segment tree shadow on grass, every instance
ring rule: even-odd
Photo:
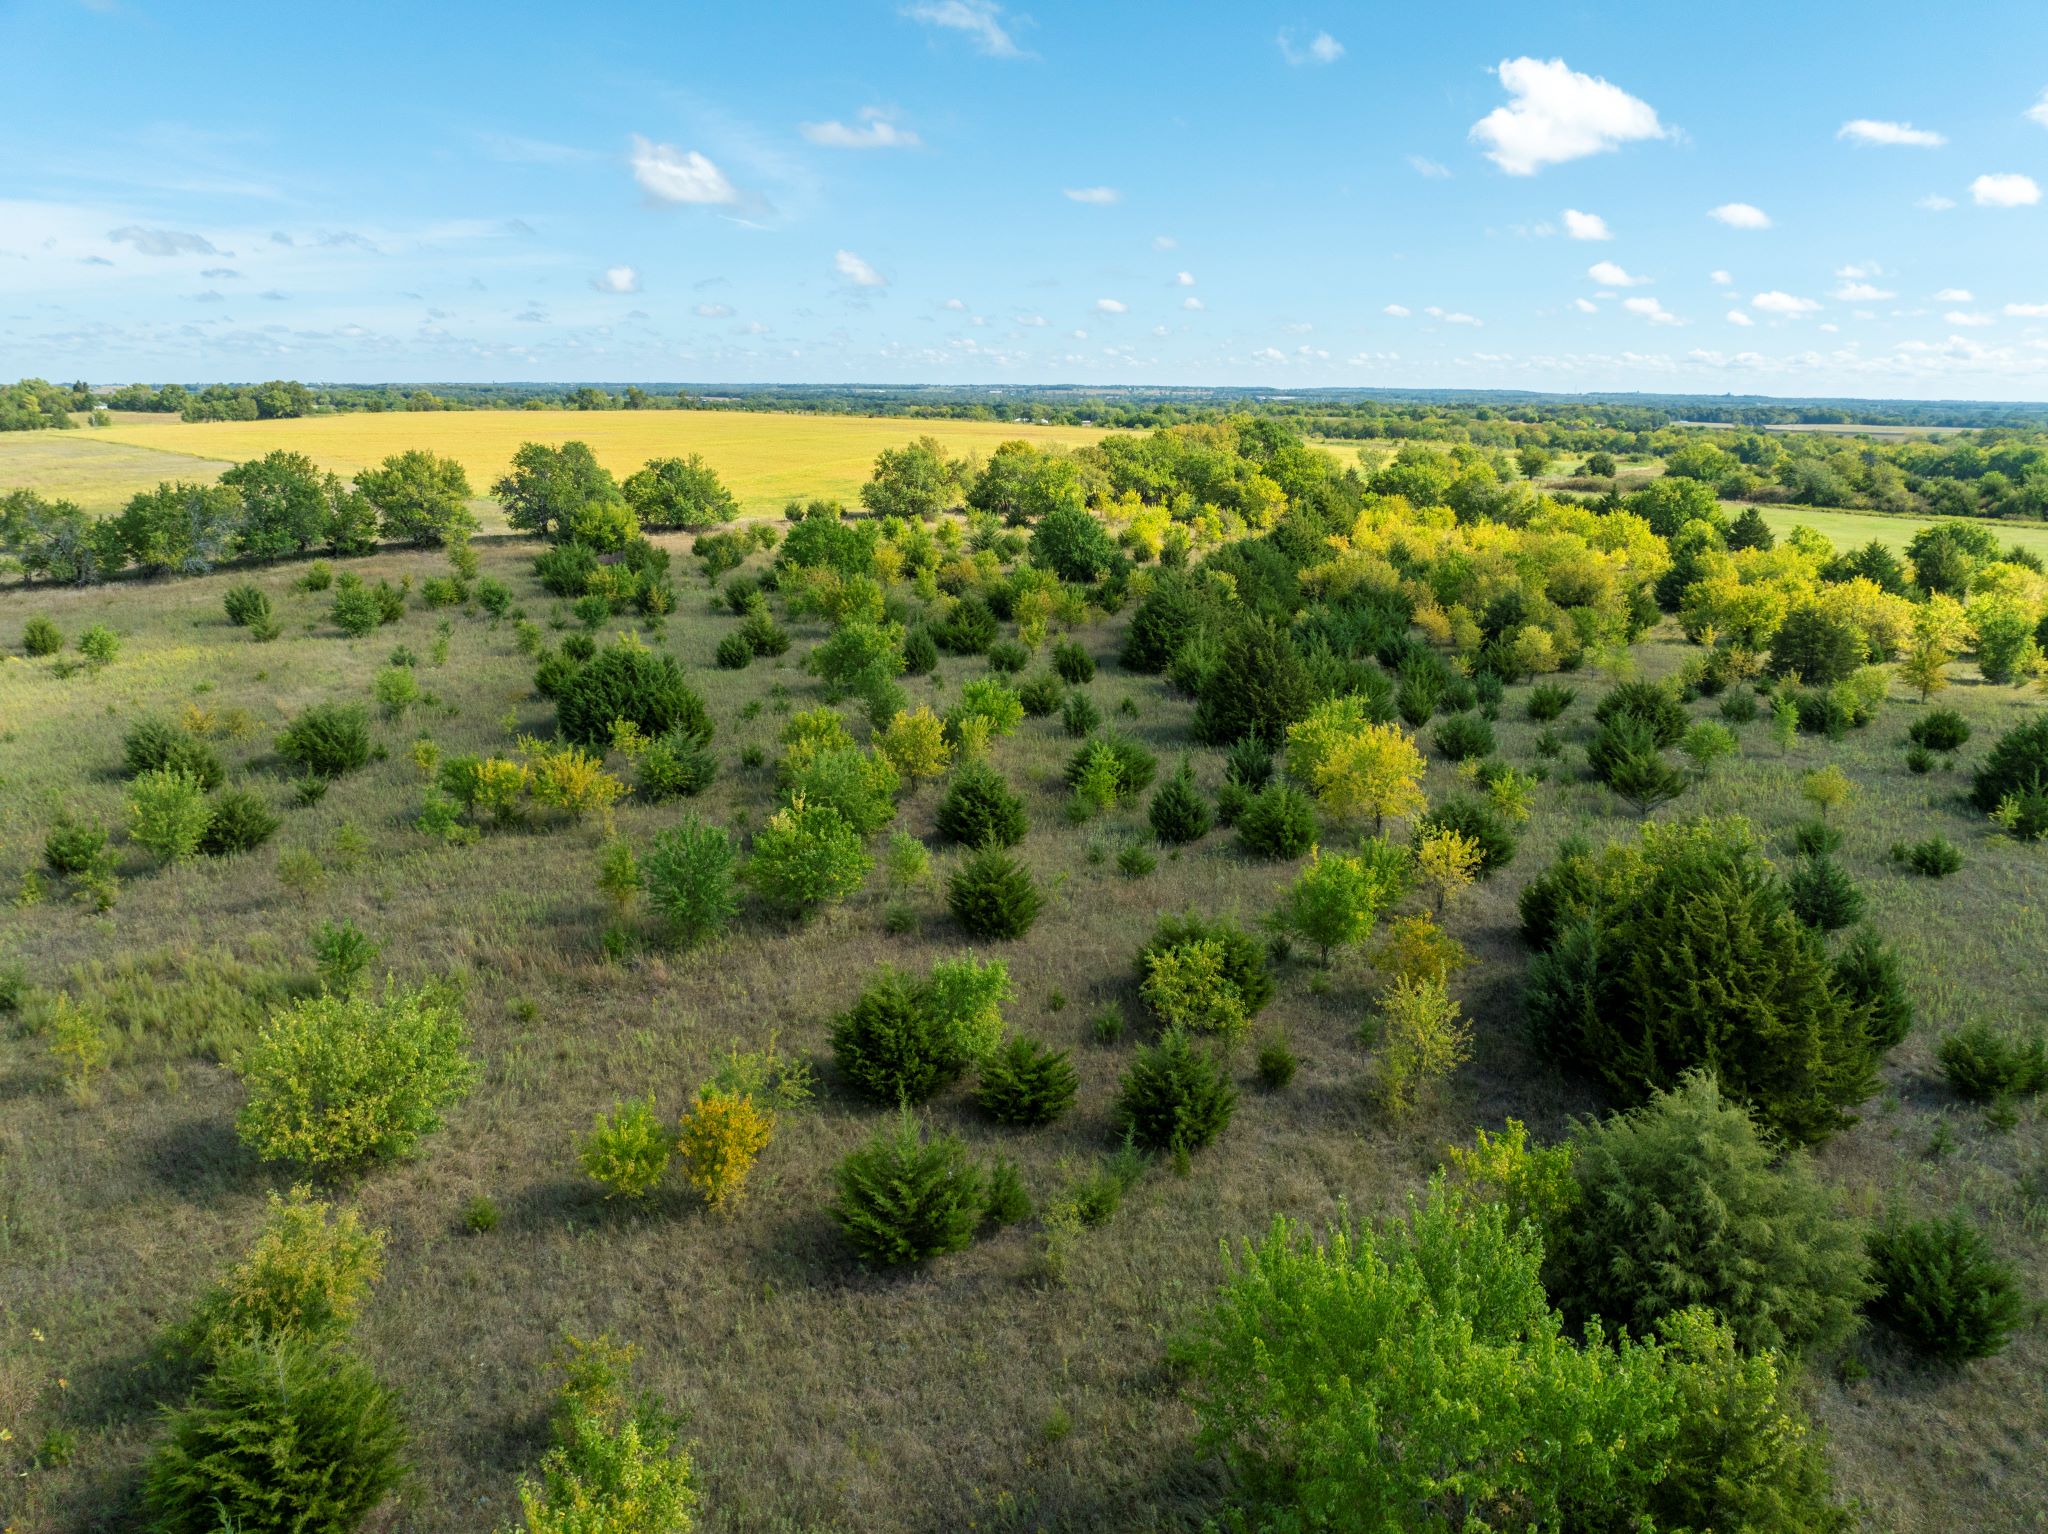
[[[201,1201],[242,1191],[272,1178],[259,1161],[243,1146],[230,1119],[212,1113],[175,1123],[145,1146],[144,1165],[149,1175],[170,1191],[188,1200]]]
[[[1188,1534],[1215,1527],[1214,1518],[1226,1499],[1226,1485],[1217,1462],[1185,1448],[1171,1451],[1145,1471],[1132,1467],[1129,1477],[1109,1486],[1086,1471],[1055,1466],[1033,1471],[1031,1483],[1013,1493],[1006,1491],[978,1511],[975,1527],[1007,1534],[1078,1530],[1115,1530],[1122,1534]],[[954,1515],[935,1512],[922,1523],[911,1525],[923,1534],[951,1534],[961,1526]]]

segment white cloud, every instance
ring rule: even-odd
[[[1896,147],[1939,147],[1947,143],[1946,137],[1938,132],[1918,129],[1907,123],[1869,119],[1856,119],[1844,123],[1838,131],[1838,138],[1862,145]]]
[[[1254,360],[1284,363],[1287,359],[1285,354],[1276,348],[1269,346],[1253,352]]]
[[[2037,183],[2028,175],[2013,173],[1982,174],[1972,182],[1970,188],[1973,199],[1980,206],[2011,208],[2036,204],[2041,201],[2041,192]]]
[[[1580,313],[1593,314],[1598,312],[1598,305],[1584,297],[1574,298],[1574,306]]]
[[[1883,275],[1883,267],[1874,261],[1847,264],[1836,269],[1835,275],[1839,278],[1854,280],[1867,279]]]
[[[1176,274],[1176,284],[1180,286],[1195,286],[1195,277],[1189,271],[1181,271]]]
[[[698,151],[680,151],[670,145],[654,143],[637,133],[632,136],[630,162],[635,180],[649,195],[666,202],[682,204],[721,205],[738,202],[737,190],[714,163]]]
[[[1430,306],[1424,310],[1426,315],[1448,324],[1480,327],[1483,322],[1471,314],[1460,311],[1448,311],[1436,306]]]
[[[1733,280],[1731,274],[1725,270],[1715,270],[1709,274],[1709,283],[1724,288],[1732,285]]]
[[[967,307],[962,299],[953,296],[943,302],[942,307],[949,311],[964,311]]]
[[[1277,44],[1286,62],[1293,66],[1333,64],[1345,53],[1344,46],[1327,31],[1318,31],[1306,46],[1296,45],[1290,31],[1284,30],[1278,35]]]
[[[1917,200],[1915,205],[1923,210],[1932,211],[1944,211],[1952,209],[1957,205],[1953,199],[1939,194],[1930,194]]]
[[[1565,209],[1562,216],[1567,234],[1572,239],[1590,241],[1604,241],[1612,239],[1612,233],[1603,217],[1573,209]]]
[[[2002,310],[2006,317],[2036,319],[2048,319],[2048,303],[2007,303]]]
[[[1182,303],[1182,308],[1186,310],[1202,310],[1204,306],[1203,301],[1199,298],[1191,295],[1185,298]]]
[[[864,259],[849,250],[841,249],[835,253],[834,263],[836,271],[854,285],[860,287],[882,287],[886,285],[886,279]]]
[[[1679,318],[1664,309],[1660,301],[1653,297],[1642,296],[1623,299],[1623,308],[1656,324],[1677,324]]]
[[[799,130],[808,142],[825,147],[851,149],[916,148],[922,145],[917,132],[897,126],[893,113],[877,107],[864,107],[860,113],[858,126],[834,120],[801,124]]]
[[[1631,274],[1615,262],[1602,260],[1588,267],[1587,275],[1592,281],[1605,287],[1626,287],[1646,285],[1651,279]]]
[[[1969,303],[1974,301],[1973,293],[1969,289],[1957,288],[1945,288],[1934,294],[1935,301],[1947,303]]]
[[[1100,313],[1114,315],[1126,313],[1128,306],[1120,300],[1105,297],[1096,299],[1094,306],[1095,310]]]
[[[1093,186],[1095,187],[1065,188],[1063,195],[1068,199],[1077,203],[1093,205],[1109,205],[1120,201],[1120,193],[1114,188],[1106,186]]]
[[[694,313],[701,318],[711,319],[730,318],[734,312],[730,306],[719,303],[703,303],[695,306]]]
[[[1741,327],[1749,327],[1753,325],[1753,320],[1747,313],[1739,309],[1730,309],[1725,316],[1728,323]]]
[[[1170,251],[1178,248],[1178,242],[1172,235],[1161,234],[1154,237],[1152,243],[1154,249],[1160,251]]]
[[[925,0],[905,7],[902,14],[912,20],[965,34],[977,51],[992,57],[1017,58],[1026,57],[1004,24],[1002,7],[991,0]]]
[[[1854,303],[1865,303],[1889,300],[1897,296],[1895,292],[1882,289],[1864,281],[1849,281],[1834,291],[1833,296],[1840,301]]]
[[[1709,210],[1709,216],[1732,228],[1751,230],[1770,229],[1771,221],[1768,215],[1754,205],[1732,201]]]
[[[1397,303],[1391,303],[1384,306],[1383,312],[1389,316],[1397,318],[1405,318],[1410,316],[1411,310],[1407,307]]]
[[[1511,99],[1475,124],[1469,135],[1506,174],[1531,175],[1542,167],[1616,149],[1623,143],[1669,136],[1652,107],[1606,80],[1574,71],[1561,58],[1544,61],[1526,56],[1503,61],[1495,71]]]
[[[602,292],[614,294],[632,294],[640,291],[639,276],[633,267],[626,265],[608,267],[601,275],[592,280],[593,286]]]
[[[1408,155],[1406,159],[1411,168],[1426,179],[1449,179],[1453,174],[1449,168],[1434,159],[1420,155]]]
[[[2041,99],[2033,106],[2027,109],[2024,115],[2030,120],[2044,127],[2048,127],[2048,90],[2044,90]]]
[[[217,255],[221,254],[212,243],[200,235],[183,231],[129,225],[110,231],[107,236],[109,240],[130,245],[141,254],[160,257],[187,255]]]
[[[1042,314],[1030,313],[1015,316],[1015,321],[1018,325],[1031,328],[1043,328],[1049,323]]]
[[[1945,323],[1960,327],[1978,327],[1989,326],[1995,322],[1991,316],[1983,313],[1952,310],[1943,315]]]
[[[1776,290],[1756,294],[1751,301],[1751,306],[1767,313],[1788,317],[1803,315],[1817,311],[1821,306],[1817,301]]]

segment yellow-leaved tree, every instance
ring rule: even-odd
[[[1397,724],[1372,722],[1364,700],[1353,694],[1324,701],[1305,719],[1288,728],[1287,764],[1290,774],[1310,786],[1325,810],[1339,818],[1371,814],[1377,834],[1387,818],[1411,817],[1428,808],[1421,784],[1427,761],[1412,737]]]

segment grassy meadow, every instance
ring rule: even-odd
[[[504,526],[495,503],[483,499],[523,442],[585,441],[605,467],[622,479],[653,457],[703,455],[749,514],[778,513],[791,498],[831,497],[853,505],[879,451],[929,433],[955,454],[985,457],[1004,439],[1082,445],[1100,438],[1099,430],[986,422],[753,412],[521,410],[341,414],[274,421],[193,423],[128,415],[101,429],[0,435],[0,489],[26,488],[75,500],[90,511],[115,511],[128,497],[165,479],[212,479],[230,465],[280,449],[305,453],[322,468],[348,477],[396,452],[424,448],[464,464],[488,532]]]
[[[1371,974],[1355,954],[1325,974],[1297,950],[1259,1031],[1284,1033],[1302,1062],[1291,1086],[1262,1091],[1240,1050],[1236,1120],[1182,1175],[1155,1166],[1107,1226],[1083,1233],[1064,1285],[1035,1280],[1039,1236],[1028,1222],[905,1276],[873,1276],[849,1261],[826,1214],[833,1163],[889,1117],[835,1082],[826,1029],[882,961],[920,971],[966,946],[940,893],[953,851],[907,896],[869,887],[799,930],[751,914],[708,950],[669,949],[651,927],[623,960],[605,956],[596,823],[490,831],[468,848],[434,842],[412,824],[422,785],[407,746],[428,735],[450,753],[502,751],[553,724],[508,622],[412,604],[399,623],[350,641],[286,566],[163,583],[0,594],[0,890],[21,891],[60,812],[122,821],[121,738],[140,716],[193,714],[285,822],[259,852],[154,869],[123,845],[119,902],[97,915],[47,875],[43,899],[0,907],[0,956],[104,1006],[117,1031],[114,1064],[87,1101],[60,1091],[47,1040],[9,1032],[0,1061],[0,1529],[73,1532],[133,1527],[137,1471],[158,1430],[157,1406],[185,1388],[158,1347],[292,1179],[245,1152],[232,1127],[242,1090],[223,1066],[274,1001],[310,984],[310,936],[324,920],[353,918],[397,975],[458,974],[484,1079],[418,1156],[332,1193],[391,1231],[386,1273],[356,1326],[356,1347],[405,1397],[418,1475],[380,1528],[438,1534],[498,1528],[516,1516],[515,1481],[544,1445],[549,1351],[564,1330],[635,1342],[642,1382],[683,1409],[705,1496],[701,1528],[740,1534],[1195,1530],[1219,1494],[1163,1349],[1215,1291],[1222,1244],[1263,1232],[1277,1211],[1320,1223],[1400,1209],[1453,1143],[1512,1114],[1547,1141],[1599,1099],[1540,1063],[1523,1039],[1515,895],[1570,833],[1620,838],[1637,822],[1579,763],[1603,681],[1587,672],[1558,728],[1573,747],[1549,772],[1513,864],[1454,904],[1444,920],[1475,957],[1455,987],[1475,1025],[1475,1057],[1416,1118],[1391,1124],[1366,1093]],[[2037,1015],[2048,869],[2042,850],[1998,838],[1959,798],[1969,763],[2040,701],[1960,674],[1947,695],[1977,729],[1953,767],[1909,776],[1903,737],[1920,706],[1898,689],[1873,725],[1840,741],[1774,745],[1766,722],[1741,727],[1742,752],[1659,816],[1742,812],[1783,852],[1806,770],[1835,761],[1854,782],[1841,857],[1903,955],[1919,1018],[1857,1126],[1826,1144],[1820,1166],[1856,1209],[1967,1207],[2027,1273],[2048,1267],[2048,1135],[2037,1106],[2003,1129],[1941,1085],[1932,1042],[1968,1018]],[[1021,852],[1050,898],[1028,938],[996,946],[1018,988],[1009,1026],[1071,1050],[1083,1084],[1075,1111],[1046,1130],[1003,1130],[953,1089],[925,1112],[984,1156],[1013,1157],[1039,1203],[1110,1150],[1109,1101],[1145,1030],[1131,965],[1160,913],[1188,908],[1257,923],[1297,867],[1246,859],[1222,830],[1128,878],[1113,854],[1145,829],[1143,800],[1080,827],[1062,816],[1068,740],[1057,718],[1030,719],[991,750],[1033,819]],[[1951,1373],[1917,1366],[1872,1331],[1813,1393],[1841,1493],[1896,1534],[2048,1527],[2038,1448],[2048,1437],[2048,1331],[2034,1325],[2000,1356]],[[616,468],[653,452],[703,450],[756,509],[795,494],[849,494],[879,434],[898,442],[910,424],[739,416],[446,416],[121,429],[129,441],[198,442],[231,458],[289,443],[344,468],[411,444],[464,455],[479,482],[526,436],[585,435]],[[784,1116],[736,1214],[713,1216],[677,1186],[640,1209],[607,1204],[575,1163],[593,1114],[650,1089],[671,1113],[728,1052],[770,1040],[817,1067],[816,1104]],[[799,663],[826,628],[794,619],[792,652],[737,672],[712,667],[712,649],[739,621],[718,606],[675,538],[681,609],[651,642],[681,659],[717,723],[718,780],[684,807],[623,803],[617,826],[637,846],[690,810],[744,834],[772,810],[777,730],[822,693]],[[362,700],[397,644],[417,651],[430,703],[374,726],[389,755],[300,808],[270,745],[283,721],[318,700]],[[1077,632],[1101,669],[1085,691],[1171,768],[1188,745],[1189,703],[1116,663],[1122,618]],[[18,632],[44,612],[71,638],[96,621],[122,634],[120,657],[97,674],[22,657]],[[505,539],[478,550],[532,619],[566,621],[530,573],[534,545]],[[1887,849],[1939,830],[1964,849],[1963,872],[1939,883],[1899,873]],[[284,635],[261,645],[222,617],[223,592],[252,578],[275,603]],[[1510,688],[1496,727],[1503,758],[1537,765],[1524,685]],[[909,691],[943,710],[986,661],[949,657]],[[394,550],[346,563],[371,579],[439,574],[438,555]],[[1668,623],[1635,652],[1645,675],[1675,672],[1688,651]],[[906,793],[897,827],[931,841],[937,788]],[[286,889],[280,860],[307,851],[320,861],[318,884]],[[1118,1042],[1097,1042],[1091,1020],[1110,1007],[1130,1022]],[[1221,783],[1221,752],[1191,749],[1202,788]],[[956,447],[1014,433],[934,425]],[[1457,784],[1455,767],[1431,754],[1431,800]],[[887,904],[914,907],[912,931],[885,929]],[[482,1232],[465,1215],[482,1198],[500,1217]]]

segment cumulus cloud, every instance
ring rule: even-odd
[[[1816,301],[1777,290],[1771,290],[1754,295],[1751,301],[1752,307],[1770,314],[1788,317],[1803,315],[1817,311],[1822,306]]]
[[[1907,123],[1870,119],[1855,119],[1844,123],[1838,131],[1839,139],[1862,145],[1893,147],[1940,147],[1948,142],[1940,132],[1918,129]]]
[[[1865,281],[1848,281],[1834,291],[1833,297],[1843,302],[1864,303],[1885,301],[1897,297],[1895,292],[1881,289]]]
[[[1195,277],[1189,271],[1181,271],[1176,274],[1176,284],[1180,286],[1195,286]]]
[[[695,306],[694,312],[699,318],[713,319],[730,318],[734,312],[730,306],[720,303],[701,303]]]
[[[2013,173],[1992,173],[1978,176],[1971,184],[1970,190],[1974,201],[1981,206],[2009,208],[2034,205],[2041,201],[2041,192],[2037,183],[2028,175]]]
[[[1772,221],[1764,211],[1751,204],[1732,201],[1709,210],[1709,216],[1729,227],[1746,230],[1760,230],[1770,228]]]
[[[217,255],[221,254],[211,242],[197,234],[178,230],[128,225],[109,231],[107,238],[113,242],[131,245],[138,253],[158,257],[171,257],[185,255]]]
[[[2044,90],[2040,100],[2031,107],[2027,109],[2024,115],[2030,120],[2044,127],[2048,127],[2048,90]]]
[[[1567,208],[1563,211],[1562,217],[1567,235],[1574,240],[1595,241],[1604,241],[1612,239],[1612,234],[1604,218],[1598,215]]]
[[[1027,56],[1014,40],[1005,22],[1002,7],[991,0],[930,0],[906,6],[902,13],[905,17],[927,25],[964,34],[976,50],[991,57],[1018,58]]]
[[[1589,267],[1587,274],[1592,281],[1605,287],[1628,287],[1646,285],[1650,279],[1632,274],[1615,262],[1603,260]]]
[[[1972,290],[1951,287],[1943,289],[1934,294],[1935,301],[1949,303],[1969,303],[1974,301]]]
[[[1461,325],[1479,327],[1483,322],[1471,314],[1460,311],[1448,311],[1436,306],[1430,306],[1424,310],[1426,315],[1447,324]]]
[[[1183,299],[1182,306],[1184,310],[1196,311],[1204,309],[1203,301],[1199,298],[1191,295]]]
[[[1295,66],[1332,64],[1342,57],[1345,51],[1344,46],[1327,31],[1318,31],[1306,45],[1298,45],[1289,30],[1283,30],[1277,37],[1278,46],[1287,63]]]
[[[1652,106],[1603,79],[1574,71],[1560,58],[1545,61],[1525,56],[1503,61],[1495,71],[1510,100],[1474,124],[1469,135],[1498,167],[1510,175],[1531,175],[1543,167],[1617,149],[1623,143],[1669,137]]]
[[[1732,276],[1727,270],[1715,270],[1709,274],[1708,282],[1724,288],[1732,285]]]
[[[1580,312],[1586,314],[1593,314],[1598,312],[1598,305],[1592,301],[1583,297],[1573,299],[1574,307]]]
[[[1065,188],[1063,194],[1068,200],[1078,203],[1090,205],[1110,205],[1120,201],[1121,195],[1117,189],[1107,186],[1091,186],[1093,187]]]
[[[835,254],[834,262],[835,270],[850,283],[857,287],[876,288],[886,286],[886,280],[872,265],[850,250],[840,249]]]
[[[1406,159],[1411,168],[1426,179],[1450,179],[1453,173],[1449,168],[1437,161],[1426,156],[1418,155],[1408,155]]]
[[[966,307],[964,300],[957,297],[947,298],[943,303],[941,307],[949,311],[964,311]]]
[[[1114,315],[1127,313],[1127,304],[1117,299],[1104,297],[1096,300],[1094,306],[1096,311],[1105,314]]]
[[[632,136],[629,160],[635,181],[652,197],[663,202],[691,205],[728,205],[738,201],[738,191],[714,162],[696,150],[681,151],[667,144],[657,144],[638,134]]]
[[[592,279],[592,286],[602,292],[613,294],[632,294],[640,291],[639,277],[635,269],[628,265],[616,265],[608,268],[600,275]]]
[[[1397,303],[1390,303],[1385,305],[1383,311],[1386,315],[1397,318],[1405,318],[1410,316],[1411,310],[1407,307]]]
[[[1624,310],[1658,324],[1678,324],[1678,317],[1664,309],[1660,301],[1653,297],[1640,296],[1623,299]]]
[[[850,125],[837,120],[801,123],[798,130],[809,142],[824,147],[849,149],[916,148],[922,146],[918,133],[897,125],[893,113],[873,106],[862,108],[857,125]]]
[[[1177,241],[1172,235],[1161,234],[1154,237],[1152,243],[1154,249],[1160,251],[1170,251],[1176,249],[1178,245]]]
[[[2048,303],[2007,303],[2002,312],[2009,318],[2048,319]]]
[[[1924,210],[1933,211],[1945,211],[1953,208],[1957,205],[1953,199],[1939,194],[1930,194],[1917,200],[1916,206]]]
[[[1960,327],[1979,327],[1988,326],[1994,323],[1993,317],[1979,312],[1952,310],[1943,315],[1945,323]]]
[[[1015,316],[1015,321],[1018,325],[1033,328],[1043,328],[1049,323],[1043,314],[1029,313]]]
[[[1739,309],[1730,309],[1725,316],[1728,323],[1741,327],[1750,327],[1754,323],[1751,317],[1745,312]]]

